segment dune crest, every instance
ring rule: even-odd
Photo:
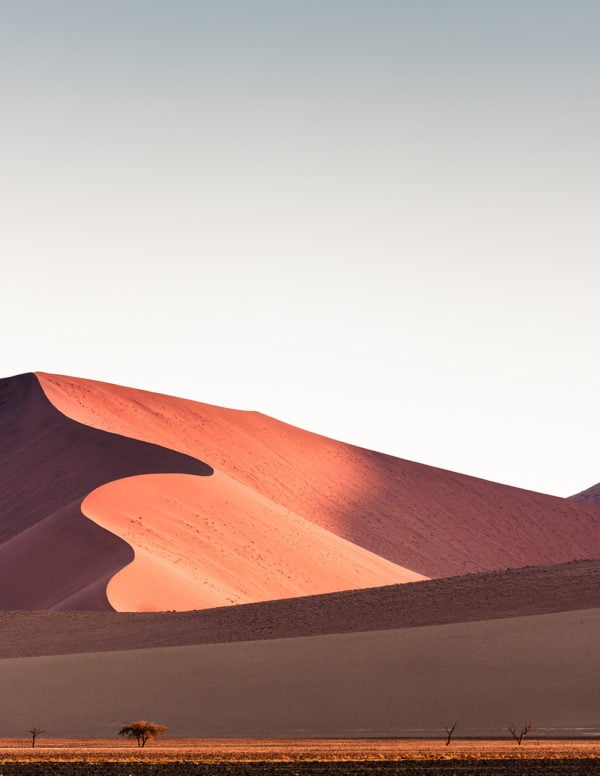
[[[600,511],[597,506],[523,490],[366,450],[299,429],[259,413],[227,409],[144,391],[78,378],[37,373],[46,397],[64,414],[84,424],[165,446],[207,462],[217,471],[270,501],[343,539],[401,567],[430,578],[454,576],[467,573],[560,563],[600,556]]]

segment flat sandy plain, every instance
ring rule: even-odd
[[[152,742],[140,751],[131,742],[94,739],[45,739],[33,750],[24,739],[0,739],[0,772],[1,776],[51,774],[62,775],[105,774],[112,776],[154,774],[165,776],[196,774],[239,776],[243,774],[317,774],[358,776],[362,774],[491,774],[522,775],[589,774],[600,772],[600,742],[596,740],[525,740],[521,746],[510,740],[456,740],[448,747],[440,740],[374,739],[351,740],[215,739],[168,739]]]

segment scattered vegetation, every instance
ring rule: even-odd
[[[524,737],[533,729],[534,725],[533,721],[528,721],[518,732],[514,723],[510,723],[508,726],[508,729],[511,735],[517,742],[519,746],[520,746]]]
[[[148,740],[164,734],[168,729],[166,726],[144,720],[140,720],[123,727],[119,730],[119,735],[123,736],[130,739],[136,739],[139,748],[143,748]]]
[[[32,749],[36,744],[36,739],[41,735],[47,731],[42,729],[35,726],[31,726],[33,727],[28,731],[30,735],[32,744]]]
[[[453,726],[450,728],[447,726],[445,726],[446,736],[446,746],[449,746],[453,734],[456,728],[457,724],[456,721]]]

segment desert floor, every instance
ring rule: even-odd
[[[509,776],[571,774],[576,776],[600,772],[600,740],[525,740],[521,746],[510,740],[456,740],[448,747],[440,740],[375,739],[347,740],[168,739],[151,742],[141,751],[130,741],[62,739],[43,739],[33,750],[25,739],[0,739],[0,775],[5,776],[55,776],[102,774],[109,776],[135,776],[149,774],[164,776],[203,774],[207,776],[241,776],[245,774],[296,775],[322,774],[326,776],[373,774],[476,774],[480,776],[505,774]]]

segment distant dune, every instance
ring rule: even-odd
[[[33,719],[56,736],[110,736],[129,719],[144,717],[166,723],[176,736],[407,736],[440,734],[446,724],[458,721],[461,735],[501,735],[508,722],[533,719],[543,735],[599,735],[596,692],[600,678],[596,654],[600,630],[600,494],[598,484],[566,500],[391,457],[319,436],[258,413],[233,410],[83,379],[38,373],[0,380],[0,668],[3,677],[2,734],[20,736]]]
[[[574,500],[590,503],[600,504],[600,482],[570,497]]]

